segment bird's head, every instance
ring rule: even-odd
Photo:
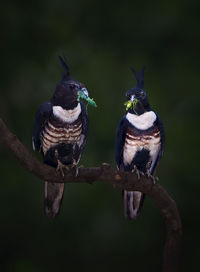
[[[126,108],[126,110],[130,112],[131,113],[139,115],[144,113],[145,112],[150,110],[150,108],[146,92],[144,90],[144,71],[145,67],[143,67],[142,71],[137,73],[132,66],[131,69],[133,72],[136,78],[137,82],[136,86],[126,92],[127,101],[125,102]]]
[[[56,89],[53,96],[51,100],[51,103],[55,106],[60,106],[66,110],[73,109],[76,107],[79,102],[80,98],[84,99],[85,100],[90,104],[94,106],[96,106],[95,102],[91,99],[89,98],[87,89],[86,88],[84,84],[76,80],[71,79],[70,75],[70,71],[68,65],[67,65],[65,60],[60,56],[59,57],[60,61],[64,68],[65,68],[66,72],[63,76],[62,80],[57,84]]]

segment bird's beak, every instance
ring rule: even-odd
[[[82,88],[81,91],[82,93],[83,91],[84,95],[86,95],[88,98],[88,92],[86,88]]]
[[[79,102],[80,98],[81,98],[85,100],[91,105],[95,107],[97,107],[97,106],[94,100],[92,99],[88,96],[88,92],[86,88],[82,88],[78,93],[78,97],[77,99]]]
[[[133,95],[132,94],[131,99],[132,104],[135,98],[135,95]]]
[[[132,95],[130,99],[131,100],[126,101],[124,105],[126,105],[126,111],[130,109],[131,107],[134,111],[135,113],[135,109],[134,109],[138,101],[135,97],[135,95]]]

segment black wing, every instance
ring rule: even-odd
[[[33,138],[32,137],[33,143],[33,149],[36,150],[40,151],[41,147],[41,133],[46,123],[46,121],[47,123],[52,112],[52,105],[50,102],[46,102],[42,104],[38,110],[35,116],[35,121],[34,125]]]
[[[154,176],[157,167],[163,154],[164,149],[165,137],[163,125],[161,120],[159,116],[157,115],[156,125],[157,125],[160,131],[161,144],[160,149],[157,156],[152,163],[150,170],[152,176],[153,174]]]
[[[123,149],[125,141],[126,134],[128,125],[128,122],[125,116],[120,120],[118,127],[117,126],[116,138],[115,155],[116,162],[119,170],[123,170],[124,166],[123,161]]]
[[[88,136],[89,122],[86,106],[84,103],[85,102],[80,101],[81,107],[81,114],[82,130],[82,137],[84,137],[83,140],[80,145],[80,152],[81,154],[85,146],[87,139]]]
[[[74,147],[73,156],[77,163],[78,163],[81,157],[81,155],[84,149],[87,139],[88,134],[89,122],[86,108],[85,104],[81,101],[80,100],[81,108],[81,112],[80,119],[81,117],[82,130],[80,138],[80,140]]]

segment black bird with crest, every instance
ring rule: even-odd
[[[63,76],[61,81],[57,84],[56,89],[50,101],[42,104],[36,114],[33,135],[33,149],[42,152],[44,159],[44,163],[56,168],[64,176],[64,169],[75,169],[75,173],[77,176],[78,170],[77,166],[85,146],[88,134],[88,116],[85,103],[80,100],[82,98],[95,106],[96,106],[95,102],[89,98],[87,89],[85,88],[84,84],[72,79],[70,75],[70,71],[65,59],[59,56],[60,61],[65,70],[65,74]],[[45,180],[45,192],[44,209],[46,217],[55,217],[59,213],[64,191],[64,183],[50,183]]]
[[[136,172],[139,178],[144,174],[151,177],[155,183],[154,175],[157,167],[162,156],[164,147],[164,132],[162,123],[160,117],[151,108],[149,104],[146,92],[144,90],[144,67],[141,72],[136,72],[132,66],[131,69],[136,78],[137,82],[136,86],[126,92],[126,96],[127,100],[125,104],[126,106],[126,113],[120,121],[117,129],[116,140],[116,162],[119,170],[126,171]],[[124,214],[127,219],[136,219],[139,213],[143,203],[145,195],[143,193],[136,191],[129,191],[123,190]]]

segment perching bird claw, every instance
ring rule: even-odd
[[[150,178],[153,182],[153,184],[156,184],[156,181],[158,181],[158,177],[154,177],[153,174],[152,176],[149,170],[147,170],[146,174],[148,178]]]
[[[133,167],[133,170],[130,172],[134,173],[135,172],[139,180],[141,177],[141,175],[144,176],[144,173],[143,172],[138,170],[135,164]]]
[[[57,160],[57,166],[56,171],[61,174],[64,179],[64,170],[62,169],[67,169],[69,172],[69,167],[63,164],[59,159],[58,151],[59,150],[55,149],[55,157]]]
[[[79,172],[79,166],[78,168],[77,163],[75,159],[73,159],[73,164],[71,166],[72,169],[75,169],[75,177],[77,177]]]
[[[59,171],[62,176],[64,179],[65,173],[64,175],[64,170],[65,168],[68,172],[70,169],[67,165],[61,164],[63,163],[59,160],[57,160],[58,165],[57,166],[56,170],[59,174]]]

